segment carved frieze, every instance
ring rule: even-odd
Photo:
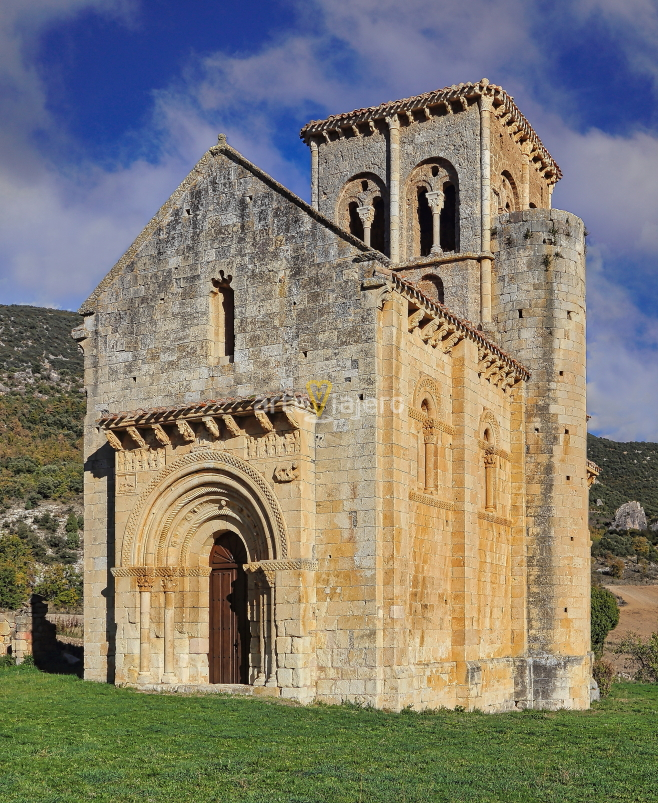
[[[247,455],[249,459],[259,458],[291,456],[299,454],[301,450],[301,439],[299,430],[293,430],[292,432],[280,433],[272,431],[261,437],[247,437]]]
[[[137,449],[133,450],[124,450],[116,453],[116,465],[117,475],[141,471],[154,471],[162,469],[165,465],[165,453],[164,449]]]

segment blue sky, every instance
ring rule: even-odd
[[[658,196],[658,0],[579,0],[548,2],[533,0],[321,0],[229,3],[222,0],[4,0],[0,18],[0,121],[0,301],[77,308],[221,130],[235,147],[303,197],[308,197],[308,153],[297,134],[307,120],[486,76],[512,93],[566,175],[556,188],[553,205],[580,214],[589,229],[589,402],[593,431],[616,439],[658,439]]]

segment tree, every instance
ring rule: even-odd
[[[29,546],[19,536],[12,534],[0,535],[0,608],[17,609],[27,602],[34,579],[34,560]]]
[[[619,619],[619,610],[616,598],[611,592],[601,586],[592,586],[591,591],[591,635],[592,649],[597,657],[601,657],[605,640],[609,632],[617,626]]]
[[[82,577],[79,571],[74,567],[69,565],[56,564],[46,568],[42,579],[34,587],[34,592],[54,603],[57,607],[76,607],[82,599]]]

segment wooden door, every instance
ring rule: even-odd
[[[210,645],[209,658],[210,682],[229,684],[248,683],[249,626],[247,612],[247,588],[246,575],[242,567],[246,560],[246,553],[239,537],[231,533],[226,533],[216,539],[210,558],[211,573],[210,578]]]

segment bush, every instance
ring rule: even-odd
[[[77,549],[80,545],[79,531],[82,521],[82,517],[78,517],[75,513],[71,512],[68,516],[65,527],[66,534],[67,546],[72,549]]]
[[[591,591],[591,634],[592,650],[599,659],[602,653],[605,640],[610,630],[617,626],[619,619],[619,609],[615,596],[606,589],[600,586],[592,586]]]
[[[654,683],[658,682],[658,633],[654,632],[645,642],[640,636],[634,633],[630,633],[615,646],[613,651],[615,654],[627,656],[627,667],[634,669],[634,677],[635,681]]]
[[[625,563],[623,559],[618,557],[612,557],[607,560],[610,571],[611,576],[618,579],[622,577],[625,570]]]
[[[606,697],[611,690],[615,675],[614,668],[611,663],[608,662],[601,659],[596,659],[593,668],[593,676],[598,685],[601,697]]]

